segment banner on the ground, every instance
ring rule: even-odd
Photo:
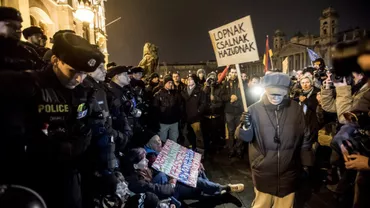
[[[155,169],[164,173],[169,176],[178,180],[179,181],[192,187],[196,187],[199,171],[201,160],[201,154],[195,152],[178,144],[171,140],[167,140],[161,151],[152,166]]]
[[[254,33],[251,18],[252,17],[248,16],[233,22],[210,31],[209,32],[215,55],[217,60],[218,66],[224,66],[234,64],[238,64],[242,63],[255,61],[259,60],[258,52]]]

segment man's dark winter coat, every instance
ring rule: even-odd
[[[185,104],[185,110],[186,114],[187,122],[191,124],[200,121],[206,106],[206,99],[205,94],[199,85],[196,85],[190,95],[189,96],[188,89],[189,88],[185,88],[182,92],[182,96],[184,100]]]
[[[238,116],[242,114],[243,110],[242,98],[240,92],[239,84],[237,79],[233,80],[225,81],[224,85],[223,85],[221,98],[225,103],[225,110],[224,108],[225,113],[236,115]],[[236,95],[238,99],[235,102],[231,103],[230,101],[231,95]]]
[[[254,185],[258,191],[280,197],[283,197],[294,192],[299,184],[299,179],[301,174],[302,166],[312,166],[313,162],[313,156],[311,148],[312,144],[309,131],[305,124],[304,114],[301,106],[294,101],[284,100],[282,104],[276,106],[271,104],[268,100],[265,94],[261,100],[248,108],[251,115],[251,127],[246,130],[239,127],[237,131],[239,131],[238,137],[245,141],[250,142],[249,147],[249,156],[252,172],[252,177]]]
[[[160,123],[165,124],[171,124],[175,123],[179,121],[182,115],[182,100],[181,95],[174,90],[166,90],[165,88],[161,88],[154,96],[153,102],[153,106],[156,110],[156,115],[159,120]]]

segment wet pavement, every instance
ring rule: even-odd
[[[220,153],[214,155],[205,161],[204,164],[208,178],[213,181],[221,184],[242,183],[245,185],[245,190],[241,193],[235,193],[229,196],[224,196],[223,199],[210,198],[199,201],[195,201],[189,200],[185,201],[188,207],[196,207],[203,208],[208,207],[227,208],[242,207],[249,208],[254,198],[253,183],[252,185],[251,173],[247,159],[239,159],[235,158],[229,159],[225,153]],[[318,192],[312,193],[310,188],[305,193],[303,190],[301,195],[304,199],[300,204],[295,206],[295,208],[339,208],[352,207],[344,202],[339,203],[338,200],[334,199],[333,194],[328,190],[322,186]],[[230,203],[224,203],[226,202],[232,202]]]

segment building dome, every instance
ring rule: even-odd
[[[322,18],[326,18],[331,16],[338,17],[339,17],[339,15],[337,11],[333,8],[331,7],[327,7],[329,8],[324,9],[322,13]]]
[[[278,30],[275,31],[274,35],[277,36],[285,36],[285,35],[282,31],[278,29]]]

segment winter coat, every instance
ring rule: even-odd
[[[0,70],[12,70],[16,71],[33,70],[40,70],[47,66],[47,65],[37,53],[36,51],[31,48],[26,46],[24,42],[15,40],[8,38],[0,37]]]
[[[345,119],[343,115],[344,113],[348,111],[359,102],[360,98],[367,92],[368,92],[370,88],[367,84],[365,84],[356,92],[352,94],[352,86],[344,86],[336,87],[336,98],[334,98],[333,93],[331,89],[326,89],[322,88],[321,91],[321,96],[322,108],[326,111],[330,112],[337,113],[339,122],[343,124],[345,123]]]
[[[223,85],[221,98],[225,104],[225,110],[224,108],[225,113],[236,115],[238,115],[238,116],[244,111],[243,108],[242,99],[240,91],[240,87],[236,78],[235,80],[233,80],[225,81],[224,85]],[[231,95],[236,95],[238,99],[235,102],[231,103],[230,101]]]
[[[211,94],[211,87],[209,86],[205,86],[203,90],[205,92],[206,100],[206,106],[204,114],[206,116],[216,115],[220,115],[223,114],[223,110],[222,91],[221,87],[223,87],[219,84],[215,84],[213,87],[214,90],[213,91],[214,100],[212,102],[210,98]]]
[[[165,199],[171,197],[174,193],[174,188],[170,185],[172,184],[158,184],[152,183],[152,170],[148,168],[145,171],[141,170],[136,170],[127,175],[125,175],[125,178],[129,185],[128,186],[129,190],[137,194],[142,193],[149,192],[153,193],[157,195],[159,199]]]
[[[160,123],[165,124],[171,124],[175,123],[179,121],[182,115],[182,99],[180,94],[173,90],[166,90],[165,88],[161,88],[154,96],[153,103],[153,107],[155,108],[156,114],[156,118],[158,118]]]
[[[174,88],[176,91],[181,93],[184,89],[186,89],[187,86],[182,82],[180,82],[179,85],[174,84]]]
[[[206,105],[206,99],[205,94],[199,85],[196,85],[190,95],[188,93],[188,88],[185,88],[182,92],[182,96],[184,100],[185,112],[187,120],[188,123],[191,124],[200,121],[205,109]]]
[[[300,172],[303,166],[313,166],[313,156],[311,148],[312,144],[310,140],[309,130],[306,126],[302,107],[297,103],[288,99],[284,100],[282,104],[276,106],[271,104],[268,100],[265,94],[260,101],[249,107],[249,112],[251,115],[251,128],[245,129],[238,126],[236,134],[239,138],[249,143],[249,156],[252,172],[252,177],[254,185],[258,191],[280,197],[283,197],[296,191],[297,186],[299,182]]]
[[[302,94],[301,95],[306,97],[306,98],[303,102],[299,102],[300,105],[302,105],[305,113],[305,121],[309,128],[311,133],[311,136],[315,138],[316,140],[317,136],[317,133],[319,129],[319,125],[316,111],[317,111],[318,104],[318,100],[316,98],[317,94],[320,90],[317,88],[313,87],[312,92],[311,91],[307,93],[302,92]]]

